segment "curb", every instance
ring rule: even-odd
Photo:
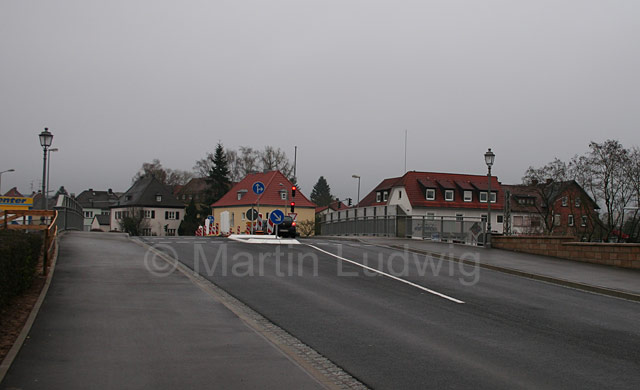
[[[178,260],[171,257],[139,239],[130,237],[130,241],[148,250],[152,251],[189,279],[194,284],[233,313],[250,328],[320,384],[324,388],[332,390],[344,390],[348,389],[361,390],[368,389],[365,385],[304,343],[257,312],[209,280],[198,274]]]
[[[458,257],[450,255],[444,255],[440,253],[428,251],[396,245],[389,245],[373,244],[373,245],[395,249],[400,249],[434,257],[439,257],[442,259],[479,267],[495,271],[545,282],[553,284],[599,294],[640,302],[640,295],[626,292],[618,290],[595,286],[578,282],[574,282],[563,279],[532,273],[511,268],[503,267],[462,259]],[[362,241],[360,242],[371,244],[371,242]]]
[[[2,382],[7,373],[27,338],[30,331],[43,303],[51,283],[58,257],[59,247],[59,238],[66,232],[62,231],[56,238],[56,248],[50,263],[49,273],[48,273],[47,278],[40,294],[20,333],[16,339],[12,347],[0,364],[0,383]]]

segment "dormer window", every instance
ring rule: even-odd
[[[131,195],[126,195],[125,198],[126,201],[130,201],[131,199]]]
[[[381,202],[381,198],[382,196],[381,192],[377,192],[376,195],[376,202]]]
[[[383,194],[383,202],[387,202],[388,198],[388,197],[389,192],[388,191],[384,191]]]
[[[162,200],[162,195],[158,194],[156,194],[156,202],[161,202]]]
[[[472,191],[469,191],[465,190],[464,193],[464,202],[471,202],[472,200]]]
[[[435,200],[436,193],[435,189],[426,189],[426,199],[429,200]]]
[[[241,200],[244,195],[245,194],[249,191],[246,190],[241,190],[237,192],[237,200]]]
[[[287,198],[287,194],[286,190],[281,190],[283,191],[280,191],[281,200],[286,200]]]
[[[454,199],[454,190],[445,190],[445,201],[453,201]]]

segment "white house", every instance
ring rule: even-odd
[[[122,231],[121,221],[134,213],[142,216],[141,231],[142,235],[165,236],[176,236],[185,211],[184,204],[175,198],[169,189],[151,175],[147,175],[138,181],[121,196],[117,204],[111,207],[110,225],[112,230]]]
[[[110,189],[106,191],[96,191],[91,188],[80,193],[75,199],[83,209],[84,217],[84,230],[88,231],[92,229],[92,225],[95,217],[101,215],[110,216],[110,207],[118,203],[118,195]]]

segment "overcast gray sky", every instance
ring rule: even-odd
[[[627,147],[640,144],[640,2],[608,0],[499,0],[385,1],[363,0],[226,0],[103,0],[51,1],[1,0],[0,5],[0,171],[15,167],[16,172],[2,175],[2,191],[14,186],[26,193],[40,182],[43,154],[36,135],[46,126],[52,131],[58,152],[52,157],[51,184],[77,193],[86,188],[124,190],[141,164],[158,157],[166,168],[189,169],[221,140],[226,147],[274,145],[293,157],[294,144],[298,146],[298,177],[307,196],[320,175],[324,175],[336,195],[356,197],[357,183],[353,173],[362,175],[362,197],[382,179],[404,173],[404,130],[408,130],[408,170],[486,174],[483,155],[489,146],[497,153],[494,171],[503,183],[517,183],[528,165],[541,165],[557,157],[565,160],[586,150],[590,140],[618,139]]]

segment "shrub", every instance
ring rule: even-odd
[[[9,230],[0,230],[0,310],[4,307],[12,297],[20,294],[30,287],[36,274],[36,269],[42,246],[42,239],[41,234],[35,233],[27,233],[19,231]]]

